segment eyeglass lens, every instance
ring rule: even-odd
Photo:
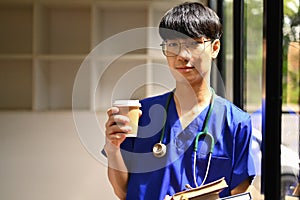
[[[172,57],[177,56],[180,52],[183,46],[191,53],[193,53],[196,51],[201,51],[205,48],[204,43],[209,41],[210,40],[202,41],[197,41],[195,40],[183,42],[175,41],[169,40],[171,41],[166,41],[161,45],[162,47],[163,54],[168,57]]]

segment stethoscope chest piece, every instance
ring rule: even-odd
[[[159,158],[163,157],[166,153],[166,145],[162,143],[156,143],[153,147],[153,155],[158,158]]]

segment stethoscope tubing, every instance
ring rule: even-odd
[[[208,112],[205,118],[204,124],[203,127],[203,131],[199,132],[196,136],[194,143],[194,156],[193,169],[193,173],[194,183],[197,188],[199,186],[198,185],[196,177],[196,161],[198,146],[198,144],[200,137],[205,136],[209,136],[210,142],[210,147],[209,151],[207,167],[206,170],[205,175],[202,182],[200,186],[204,184],[207,178],[210,166],[211,161],[212,153],[214,149],[214,139],[213,135],[208,132],[208,125],[210,120],[214,105],[215,93],[213,89],[211,87],[211,90],[212,94]],[[166,153],[166,145],[162,142],[164,138],[165,132],[165,125],[167,118],[167,114],[171,99],[174,95],[174,90],[173,90],[168,97],[165,107],[164,124],[163,129],[162,127],[162,132],[159,143],[156,143],[153,148],[153,152],[154,156],[158,158],[163,157]]]

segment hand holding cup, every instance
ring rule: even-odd
[[[117,114],[122,115],[128,117],[129,121],[121,125],[123,125],[131,127],[131,130],[127,132],[127,137],[137,137],[138,128],[138,124],[140,113],[140,109],[141,105],[138,100],[116,100],[113,104],[114,107],[118,107],[119,109],[119,113]]]

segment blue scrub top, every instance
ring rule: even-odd
[[[138,138],[127,138],[121,145],[121,151],[129,172],[129,177],[127,193],[127,199],[132,200],[163,200],[166,194],[171,196],[175,193],[185,190],[185,185],[189,184],[193,187],[195,187],[193,175],[194,141],[197,133],[203,130],[203,124],[208,111],[208,107],[201,112],[183,131],[182,129],[176,109],[174,100],[172,97],[167,113],[167,118],[165,119],[165,106],[170,92],[162,95],[145,99],[141,101],[142,116],[140,117],[138,134]],[[253,178],[255,174],[255,170],[252,164],[249,152],[252,128],[250,115],[235,106],[230,102],[223,98],[216,96],[214,105],[209,124],[208,129],[215,139],[215,144],[207,179],[205,183],[209,183],[218,179],[224,177],[229,187],[225,189],[220,193],[220,197],[226,196],[230,195],[230,191],[247,178]],[[199,186],[202,183],[208,162],[208,155],[210,144],[210,140],[204,137],[199,140],[197,153],[196,170],[197,182]],[[165,121],[165,133],[162,143],[163,142],[167,147],[167,154],[161,158],[157,158],[153,155],[152,150],[153,146],[160,141],[161,133]]]

